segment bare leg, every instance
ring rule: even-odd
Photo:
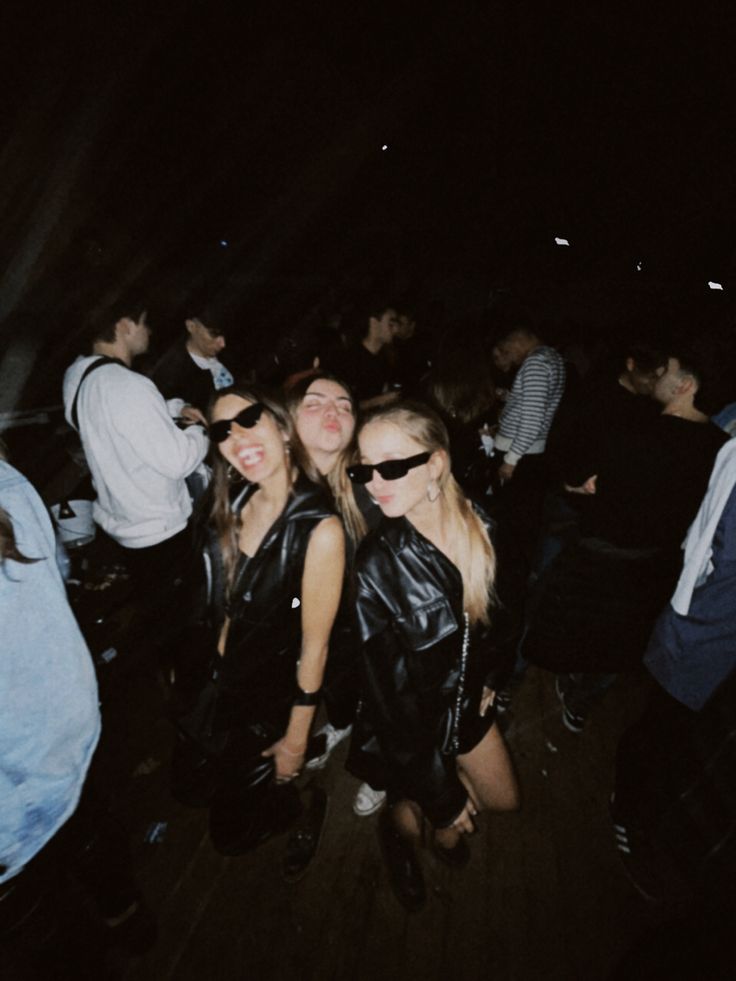
[[[423,816],[419,805],[410,800],[401,800],[388,809],[392,825],[401,836],[408,839],[416,840],[422,838],[422,830]]]
[[[457,762],[459,776],[467,788],[472,801],[479,810],[511,811],[519,808],[519,790],[510,759],[498,727],[494,725],[487,733],[483,740],[469,752],[458,757]]]

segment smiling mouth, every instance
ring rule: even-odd
[[[237,452],[237,457],[238,459],[244,467],[251,467],[257,464],[263,459],[264,453],[263,449],[259,447],[248,447],[242,449]]]

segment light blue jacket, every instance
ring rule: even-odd
[[[0,566],[0,883],[16,875],[51,838],[75,810],[101,728],[96,678],[89,652],[70,607],[56,560],[55,536],[47,510],[33,487],[18,471],[0,459],[0,506],[10,515],[20,553],[40,560],[29,565],[6,559]]]

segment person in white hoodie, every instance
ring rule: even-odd
[[[80,357],[67,369],[62,386],[66,419],[79,433],[97,496],[93,510],[94,520],[105,533],[126,550],[126,560],[135,574],[137,568],[149,579],[156,569],[172,568],[186,552],[187,526],[193,507],[184,479],[201,463],[210,446],[206,432],[196,423],[180,430],[170,417],[164,398],[150,379],[130,369],[134,358],[147,351],[150,335],[145,311],[130,304],[106,311],[92,326],[92,355]]]

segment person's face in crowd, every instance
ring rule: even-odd
[[[186,328],[189,334],[189,340],[188,345],[191,352],[201,357],[206,358],[214,357],[225,348],[226,344],[224,335],[205,325],[199,320],[195,318],[186,320]]]
[[[659,378],[664,372],[664,367],[651,371],[645,371],[639,368],[633,358],[628,358],[626,364],[628,376],[631,386],[636,394],[650,397],[653,396],[656,384]]]
[[[492,351],[492,358],[495,365],[498,370],[504,373],[508,373],[513,368],[513,362],[504,344],[498,344],[493,346]]]
[[[529,342],[521,335],[513,334],[497,345],[501,358],[504,363],[508,363],[509,367],[504,370],[510,370],[511,367],[520,366],[523,362],[529,350]]]
[[[680,361],[676,358],[670,357],[667,362],[664,372],[657,378],[653,391],[655,399],[662,404],[666,405],[673,401],[681,392],[684,380],[681,371]]]
[[[416,325],[415,320],[407,315],[403,314],[398,317],[398,324],[395,332],[395,336],[402,341],[408,340],[414,336]]]
[[[442,472],[443,462],[439,453],[434,453],[427,462],[409,470],[405,476],[392,480],[383,479],[377,470],[373,470],[371,479],[366,485],[368,491],[386,517],[397,517],[404,516],[410,519],[421,517],[431,505],[428,496],[428,491],[431,481],[438,480]],[[372,465],[389,460],[402,460],[426,452],[426,448],[392,422],[380,419],[368,423],[361,429],[358,439],[361,463]]]
[[[128,318],[124,318],[121,322],[125,342],[131,357],[136,357],[145,353],[148,349],[150,341],[151,330],[147,323],[146,317],[148,316],[144,310],[136,319]]]
[[[285,436],[268,410],[264,408],[257,422],[250,429],[232,421],[229,436],[218,445],[218,450],[231,466],[249,481],[261,484],[284,469],[287,463]],[[234,420],[237,415],[254,403],[237,395],[229,394],[217,400],[212,411],[212,422],[223,420]]]
[[[383,345],[390,344],[396,333],[399,326],[398,316],[396,312],[393,308],[388,308],[379,318],[371,317],[369,321],[370,327],[370,333],[372,337]]]
[[[307,452],[321,471],[328,472],[330,467],[323,471],[323,465],[328,464],[331,456],[333,463],[350,442],[355,428],[355,418],[349,393],[337,382],[329,379],[317,379],[310,384],[296,412],[295,419],[297,432]]]

